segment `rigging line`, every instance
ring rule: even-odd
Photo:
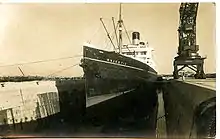
[[[124,22],[122,23],[125,30],[127,36],[130,44],[131,44],[131,40],[127,30],[124,24]]]
[[[114,33],[113,35],[114,32],[111,33],[112,35],[111,36],[113,41],[114,37],[114,35],[113,37]],[[108,42],[105,48],[107,48],[109,46],[110,42]],[[118,25],[117,23],[116,29],[117,31]]]
[[[107,42],[106,48],[111,48],[109,47],[111,42],[107,40],[106,42]],[[111,35],[112,39],[114,39],[114,37],[115,36]]]
[[[112,42],[108,41],[108,40],[109,39],[105,40],[105,44],[106,44],[104,48],[108,49],[109,48],[109,44]],[[113,34],[114,32],[109,33],[112,34],[111,37],[113,41],[114,39],[114,34]],[[118,22],[117,25],[115,29],[116,31],[118,27]],[[116,41],[117,41],[117,40],[116,39]]]
[[[109,41],[106,46],[107,50],[109,48],[111,48],[110,43],[112,42]],[[115,36],[111,35],[112,39],[114,39],[114,37]]]
[[[92,38],[93,39],[100,29],[100,26],[98,26],[96,30],[88,42],[91,43]]]
[[[105,38],[103,42],[104,44],[103,45],[103,49],[107,49],[108,45],[109,45],[109,41],[108,38]]]
[[[109,41],[106,39],[104,42],[104,48],[102,49],[108,49]]]
[[[63,71],[67,70],[80,64],[78,63],[76,64],[75,64],[60,70],[46,76],[46,77],[51,76],[57,73],[59,73]]]
[[[98,39],[97,42],[97,44],[101,44],[103,41],[103,39]],[[106,39],[105,37],[105,41],[104,44],[107,44],[107,42],[109,38]],[[108,25],[109,23],[109,21],[108,21],[106,25],[106,26],[110,26]],[[102,17],[102,19],[106,19],[104,18]],[[101,26],[102,25],[98,26],[101,27]],[[109,20],[111,19],[107,19]],[[102,23],[101,22],[101,24],[102,24]]]
[[[36,61],[21,63],[17,63],[13,64],[5,65],[0,66],[0,68],[5,67],[15,66],[19,65],[23,65],[32,64],[41,63],[53,61],[56,61],[64,59],[69,59],[79,57],[83,55],[76,55],[74,56],[65,57],[53,59],[43,60]]]
[[[115,50],[116,50],[115,46],[106,28],[103,22],[102,18],[100,18],[100,22],[101,21],[106,32],[108,37],[110,40]]]
[[[130,44],[131,44],[131,41],[129,35],[125,26],[123,22],[122,23],[122,24],[125,30],[127,36]],[[130,50],[126,44],[126,47],[129,51],[130,53]]]
[[[114,20],[114,17],[112,17],[113,24],[114,30],[115,35],[117,44],[119,48],[119,44],[117,35],[116,28]],[[118,27],[118,22],[117,25]]]

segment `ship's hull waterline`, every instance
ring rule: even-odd
[[[96,95],[106,93],[113,93],[116,91],[125,91],[133,88],[144,82],[149,81],[153,81],[157,79],[157,72],[152,68],[148,65],[132,58],[130,58],[114,52],[111,52],[85,46],[83,48],[83,57],[81,67],[83,67],[84,72],[86,81],[86,85],[87,95],[91,96],[92,95]]]

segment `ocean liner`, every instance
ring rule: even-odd
[[[124,25],[123,21],[121,17],[121,3],[120,5],[119,19],[116,26],[114,22],[114,18],[112,18],[115,34],[117,41],[118,46],[116,48],[101,18],[99,19],[101,20],[108,37],[115,49],[114,51],[107,51],[99,49],[92,45],[88,43],[84,44],[83,49],[83,57],[81,61],[81,65],[79,65],[83,68],[86,85],[86,90],[87,96],[102,95],[102,94],[111,93],[122,92],[127,90],[132,89],[137,86],[144,82],[153,81],[157,79],[157,72],[155,68],[155,64],[152,58],[152,53],[153,49],[149,46],[148,42],[140,41],[140,32],[132,32],[132,40],[130,44],[123,44],[122,39],[122,33],[123,27],[127,31]]]

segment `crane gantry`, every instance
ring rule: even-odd
[[[173,64],[174,68],[173,75],[175,79],[179,78],[179,71],[183,70],[186,66],[187,67],[191,69],[196,72],[195,77],[196,78],[205,78],[205,75],[203,67],[205,57],[201,57],[198,53],[199,49],[199,45],[196,44],[196,20],[199,3],[181,3],[179,10],[180,18],[178,31],[179,35],[179,40],[178,55],[174,60]],[[178,66],[183,66],[179,69],[178,70]]]

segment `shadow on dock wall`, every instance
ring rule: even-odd
[[[87,109],[85,123],[91,123],[95,126],[103,128],[99,131],[107,136],[134,136],[155,137],[156,122],[157,102],[157,95],[153,86],[154,85],[144,85],[139,87],[133,91],[122,95],[92,106]],[[130,135],[125,134],[129,132]]]
[[[60,115],[63,122],[72,123],[76,124],[82,121],[82,117],[84,116],[86,107],[86,101],[85,88],[85,84],[84,80],[59,80],[61,81],[57,81],[56,84],[58,91],[60,100]]]
[[[43,130],[47,129],[51,127],[57,123],[57,119],[59,119],[60,115],[60,113],[56,113],[58,114],[51,115],[47,117],[35,120],[33,120],[26,122],[22,122],[14,124],[5,124],[0,126],[0,135],[2,136],[6,136],[10,135],[14,136],[19,135],[34,135],[42,131]]]
[[[168,82],[163,85],[163,90],[164,96],[163,94],[166,114],[166,119],[167,131],[168,137],[182,137],[186,138],[199,136],[199,137],[203,136],[207,137],[208,133],[209,132],[215,132],[215,129],[211,130],[213,131],[208,131],[209,129],[207,128],[209,128],[207,124],[210,123],[210,117],[213,121],[213,115],[215,119],[215,112],[216,110],[215,105],[215,101],[216,91],[189,84],[182,82],[173,80],[169,82]],[[213,111],[211,113],[207,114],[208,110],[209,110]],[[203,104],[206,102],[209,101],[210,103]],[[206,112],[202,113],[203,110],[206,110]],[[202,132],[201,128],[202,126],[203,130]],[[209,105],[207,104],[212,104],[213,105]],[[206,130],[207,132],[203,132]],[[209,133],[212,134],[214,133]]]

